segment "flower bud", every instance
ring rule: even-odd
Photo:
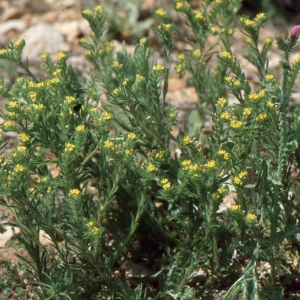
[[[296,39],[300,34],[300,25],[296,25],[298,26],[294,26],[292,30],[290,38],[292,39]]]

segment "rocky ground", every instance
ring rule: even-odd
[[[97,0],[0,0],[0,50],[5,44],[18,39],[26,39],[26,46],[23,54],[37,74],[39,73],[40,54],[48,52],[54,57],[58,51],[66,50],[70,52],[70,62],[84,74],[88,74],[88,67],[84,62],[84,50],[78,44],[78,40],[83,37],[88,37],[91,33],[87,21],[81,17],[81,11],[88,6],[99,4]],[[193,87],[188,87],[187,78],[179,78],[173,69],[169,83],[168,101],[177,107],[180,113],[178,127],[174,129],[175,134],[181,130],[191,112],[195,107],[198,98]],[[257,70],[242,57],[244,46],[244,37],[240,30],[236,30],[233,40],[233,51],[241,61],[247,78],[255,83],[257,79]],[[14,253],[23,250],[10,247],[10,241],[15,233],[15,229],[8,227],[6,232],[0,235],[0,261],[11,259],[15,262],[17,261]],[[142,19],[150,21],[156,9],[161,6],[161,2],[167,5],[165,1],[146,0],[139,10],[143,13]],[[291,27],[276,26],[270,22],[262,29],[261,41],[267,38],[273,38],[280,33],[286,34]],[[117,50],[121,48],[122,39],[126,40],[129,51],[134,50],[134,45],[131,45],[126,32],[112,28],[110,32]],[[16,70],[10,68],[0,59],[0,75],[9,80],[16,78]],[[279,77],[278,61],[282,58],[276,49],[270,53],[270,66],[276,70],[275,76]],[[16,136],[10,135],[8,139],[8,152],[16,142]],[[293,102],[300,98],[299,84],[294,88]],[[139,35],[146,34],[153,37],[153,29],[150,27]],[[119,1],[107,0],[105,5],[111,4]],[[6,100],[2,98],[0,102],[2,110]],[[294,50],[291,59],[298,53]],[[116,15],[125,13],[121,9]],[[185,45],[178,45],[179,49]],[[42,241],[47,243],[46,238]]]

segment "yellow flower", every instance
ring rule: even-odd
[[[140,44],[145,44],[146,40],[146,38],[144,37],[140,39]]]
[[[158,170],[156,166],[155,168],[155,165],[151,163],[149,163],[146,169],[148,172],[154,172]]]
[[[257,216],[256,215],[252,213],[248,213],[246,217],[246,220],[250,222],[254,222],[257,221]]]
[[[245,179],[247,175],[247,172],[245,171],[241,171],[238,176],[240,177],[238,178]]]
[[[178,59],[178,60],[182,61],[183,59],[184,61],[185,57],[184,53],[180,53],[180,55],[179,53],[177,57]]]
[[[266,38],[265,43],[268,44],[272,43],[272,39],[270,38]]]
[[[120,69],[123,67],[123,64],[121,64],[117,61],[114,61],[113,63],[113,67]]]
[[[162,17],[166,16],[166,11],[165,11],[161,8],[157,9],[155,12],[158,16]]]
[[[87,224],[88,227],[92,227],[94,224],[94,222],[93,221],[89,221]]]
[[[49,84],[47,85],[58,84],[60,81],[60,79],[56,77],[53,78],[49,80]]]
[[[142,80],[145,78],[139,74],[136,74],[136,80]]]
[[[8,103],[8,107],[10,108],[14,108],[18,107],[18,103],[15,101],[11,101]]]
[[[127,149],[126,151],[125,149],[125,154],[128,156],[132,155],[133,151],[133,149]]]
[[[3,126],[6,130],[12,127],[14,124],[12,121],[5,121],[3,124]]]
[[[217,104],[215,105],[219,108],[224,108],[227,104],[227,100],[224,98],[219,98]]]
[[[226,111],[224,112],[220,115],[221,119],[229,120],[231,117],[231,115]]]
[[[181,73],[183,70],[183,66],[184,65],[180,64],[176,66],[175,69],[176,73]]]
[[[172,24],[166,24],[162,25],[164,26],[166,30],[170,30],[172,28]]]
[[[111,42],[105,42],[105,48],[106,52],[110,53],[111,52],[113,51],[114,47],[113,43]]]
[[[18,173],[20,173],[24,171],[24,167],[22,165],[18,164],[17,164],[15,168],[15,172]]]
[[[23,40],[18,40],[14,43],[14,47],[17,47],[21,45],[22,41]]]
[[[151,151],[150,155],[155,158],[160,159],[164,157],[165,151],[161,150],[163,151],[156,152],[158,151],[155,149]]]
[[[71,196],[78,196],[80,194],[80,190],[78,189],[71,189],[69,193]]]
[[[183,139],[183,143],[184,145],[188,145],[188,144],[192,143],[192,141],[190,137],[191,136],[185,136]]]
[[[240,128],[243,124],[243,122],[238,120],[231,120],[230,123],[230,127],[235,128],[235,129]]]
[[[162,186],[164,190],[169,189],[171,188],[171,184],[168,179],[164,178],[166,179],[163,179],[161,180]]]
[[[11,118],[15,118],[16,117],[16,113],[14,112],[8,112],[8,116]]]
[[[21,142],[26,142],[30,140],[30,136],[27,134],[23,132],[21,134],[20,132],[19,139]]]
[[[188,168],[188,166],[190,166],[192,162],[190,161],[192,160],[185,160],[181,162],[181,164],[184,168],[182,169],[187,170]]]
[[[125,78],[125,79],[122,84],[125,86],[128,84],[129,78]]]
[[[214,168],[216,165],[215,161],[213,160],[211,160],[206,163],[206,167],[210,168]]]
[[[156,71],[163,72],[165,68],[164,67],[163,65],[157,65],[153,67],[153,70]]]
[[[226,153],[226,151],[222,149],[218,151],[217,154],[221,156],[223,156],[224,161],[225,160],[228,160],[229,159],[229,155],[227,151]]]
[[[84,131],[85,127],[85,126],[86,125],[82,124],[78,126],[77,125],[76,130],[80,132]]]
[[[192,164],[190,165],[183,170],[187,170],[192,171],[196,171],[202,168],[197,164]]]
[[[259,21],[261,19],[267,18],[266,17],[265,13],[260,13],[255,17],[254,21]]]
[[[82,13],[88,15],[92,15],[93,14],[91,10],[87,9],[85,10],[83,10]]]
[[[232,177],[234,178],[232,179],[234,184],[239,185],[241,185],[242,181],[241,180],[238,176],[234,176],[236,177]]]
[[[234,80],[232,76],[227,76],[224,78],[228,85],[229,84],[230,85]]]
[[[248,19],[244,17],[241,17],[240,19],[240,23],[242,23],[248,27],[252,27],[255,26],[255,22]]]
[[[257,121],[261,120],[265,120],[267,117],[267,113],[263,113],[259,114],[256,118],[256,120],[259,120]]]
[[[82,43],[87,43],[87,39],[85,37],[81,37],[83,38],[80,38],[79,42]]]
[[[229,59],[233,58],[232,57],[231,53],[227,51],[223,51],[221,54],[221,57]]]
[[[274,80],[274,76],[271,74],[267,74],[269,75],[265,75],[267,76],[265,77],[267,81],[271,81]],[[300,60],[300,55],[299,57],[299,62]]]
[[[196,58],[200,58],[201,57],[201,53],[200,49],[195,49],[194,51],[193,49],[192,55]]]
[[[247,117],[246,118],[251,115],[252,111],[252,109],[247,107],[245,108],[244,108],[243,112],[243,116]]]
[[[25,152],[27,149],[27,147],[25,146],[18,146],[17,149],[18,152]]]
[[[49,181],[49,177],[45,176],[46,177],[42,177],[42,178],[37,180],[38,183],[44,183],[48,181]]]
[[[237,211],[239,208],[239,206],[237,205],[233,205],[231,208],[232,211]]]
[[[66,96],[65,98],[65,102],[67,102],[69,104],[73,102],[74,100],[75,102],[75,97],[71,96]]]
[[[228,188],[226,186],[222,186],[218,189],[218,193],[223,196],[227,194],[228,192]]]
[[[7,52],[7,50],[5,49],[0,49],[0,55],[6,54]]]
[[[182,2],[177,2],[176,4],[176,8],[177,10],[181,9],[184,5]]]
[[[259,99],[260,98],[264,97],[265,95],[265,90],[263,90],[258,93],[259,94],[253,93],[248,96],[250,101],[255,101]]]
[[[104,147],[109,149],[114,148],[114,145],[112,141],[108,140],[107,139],[104,143]]]
[[[212,27],[211,30],[211,32],[213,35],[218,34],[218,28],[214,27]]]
[[[266,90],[264,89],[262,90],[258,93],[258,97],[260,98],[264,98],[266,95]]]
[[[267,104],[268,107],[273,108],[275,107],[275,105],[272,101],[268,101]]]
[[[244,180],[246,179],[247,173],[248,172],[242,171],[237,175],[238,176],[233,177],[232,182],[233,180],[233,183],[237,185],[241,185]]]
[[[37,93],[35,92],[29,92],[29,95],[33,103],[34,102],[36,101]]]
[[[40,88],[45,86],[45,82],[38,82],[40,83],[36,83],[35,86],[36,88]]]
[[[56,77],[61,75],[62,70],[61,69],[57,69],[57,70],[53,72],[53,76],[55,76]]]
[[[67,143],[65,146],[65,151],[68,152],[72,152],[74,149],[75,147],[76,146],[70,143]]]
[[[293,62],[292,61],[292,65],[296,65],[300,63],[300,55],[297,55]]]
[[[250,101],[254,101],[258,99],[258,95],[255,93],[251,93],[248,97]]]
[[[67,53],[60,52],[57,54],[57,58],[58,60],[65,59],[67,55],[65,54]]]
[[[102,6],[100,5],[99,5],[95,7],[94,10],[96,12],[100,12],[101,14],[102,10]]]
[[[105,111],[103,114],[103,120],[107,121],[113,118],[113,115],[110,113]]]
[[[136,138],[136,134],[131,132],[131,133],[128,134],[128,139],[133,140]]]
[[[44,105],[40,103],[41,104],[31,104],[30,107],[31,108],[35,110],[42,110],[44,107]]]
[[[93,229],[91,230],[94,235],[97,235],[99,232],[99,228],[95,226],[96,227],[91,228]]]
[[[115,88],[113,91],[114,96],[115,95],[119,94],[120,90],[120,88]]]
[[[205,19],[205,18],[201,12],[199,12],[195,14],[195,19],[200,21]]]

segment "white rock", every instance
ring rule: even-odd
[[[14,230],[11,226],[7,226],[6,228],[5,226],[6,231],[4,233],[0,234],[0,248],[1,248],[5,247],[7,242],[13,237],[13,235],[18,233],[21,231],[17,228],[14,228]]]
[[[89,36],[91,33],[88,22],[84,20],[72,20],[74,21],[60,23],[60,22],[55,23],[54,26],[62,35],[66,37],[67,42],[73,42],[77,40],[80,35],[85,36]]]
[[[26,40],[26,45],[23,51],[23,58],[35,58],[39,57],[42,53],[50,53],[50,55],[54,56],[60,51],[67,50],[68,52],[69,47],[61,33],[56,30],[53,26],[47,23],[41,23],[31,27],[24,32],[20,37]]]
[[[4,35],[13,30],[16,31],[21,32],[25,30],[26,28],[26,24],[23,20],[19,19],[13,19],[2,23],[2,25],[0,22],[0,34],[1,36]]]

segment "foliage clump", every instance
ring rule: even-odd
[[[19,145],[9,157],[1,157],[0,193],[16,218],[10,224],[19,228],[21,232],[18,238],[28,251],[30,258],[23,258],[29,266],[28,270],[36,281],[33,291],[37,299],[192,299],[218,294],[218,289],[227,289],[223,299],[271,299],[283,297],[284,287],[278,285],[279,271],[289,268],[291,273],[298,274],[298,266],[292,265],[291,260],[298,251],[283,256],[283,250],[299,241],[299,186],[291,177],[291,169],[299,166],[299,109],[289,113],[289,98],[300,67],[300,58],[290,62],[289,54],[300,36],[295,29],[289,39],[276,38],[279,49],[283,51],[281,80],[276,79],[268,65],[267,55],[273,40],[266,40],[262,48],[258,47],[259,30],[268,19],[264,13],[259,14],[252,20],[245,16],[240,17],[239,23],[247,36],[248,58],[258,69],[260,87],[256,91],[251,87],[238,60],[230,49],[231,23],[241,1],[205,1],[198,13],[193,11],[187,1],[175,1],[175,10],[184,14],[192,34],[186,38],[192,49],[178,55],[177,65],[173,66],[174,35],[183,36],[164,10],[158,9],[156,13],[161,22],[155,30],[164,54],[163,64],[152,57],[149,37],[141,38],[132,55],[127,54],[126,49],[116,53],[111,43],[103,39],[105,15],[101,6],[82,11],[82,16],[88,21],[93,32],[90,40],[81,40],[81,44],[87,51],[86,58],[95,66],[88,82],[84,83],[68,63],[68,52],[59,52],[55,61],[47,54],[42,55],[45,78],[39,81],[22,61],[22,52],[26,41],[17,41],[0,50],[0,57],[14,62],[24,69],[26,74],[9,87],[1,80],[0,92],[9,99],[1,130],[18,132]],[[176,110],[167,103],[168,79],[172,67],[179,73],[188,72],[198,93],[200,115],[211,113],[213,120],[213,134],[205,139],[186,135],[176,138],[170,131],[176,123]],[[207,50],[205,42],[209,34],[218,36],[217,45],[224,46],[216,58],[211,50]],[[235,203],[227,210],[219,209],[226,197],[232,197]],[[50,246],[41,245],[40,233],[45,232],[51,242]],[[270,265],[270,272],[262,277],[258,268],[264,264]],[[219,59],[213,71],[208,67],[209,59]],[[181,152],[180,158],[171,147],[172,143],[177,145]],[[228,97],[229,92],[235,97],[238,104],[232,104]]]

